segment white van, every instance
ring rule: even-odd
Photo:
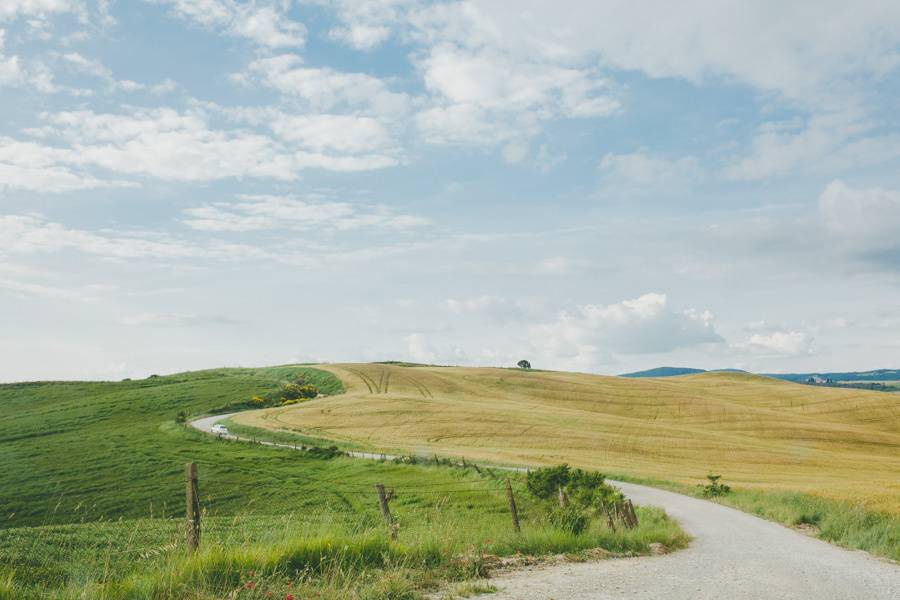
[[[228,429],[224,425],[218,424],[214,424],[211,429],[211,433],[222,436],[229,434]]]

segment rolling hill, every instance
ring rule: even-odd
[[[386,451],[398,450],[456,456],[501,463],[548,464],[563,462],[599,470],[691,484],[699,483],[709,472],[722,473],[729,482],[740,486],[807,492],[831,499],[858,501],[873,509],[900,514],[900,402],[895,396],[876,392],[804,386],[746,373],[712,372],[671,378],[635,379],[571,373],[479,368],[413,367],[379,364],[320,365],[340,379],[348,393],[291,407],[244,413],[236,418],[237,423],[353,442]]]
[[[630,378],[665,377],[669,377],[702,373],[706,371],[702,369],[679,367],[659,367],[640,371],[622,374],[619,376]]]
[[[850,383],[859,382],[887,382],[900,381],[900,369],[877,369],[869,371],[835,372],[785,373],[762,373],[763,376],[799,383],[805,383],[811,379]],[[738,369],[720,369],[709,371],[702,369],[683,367],[658,367],[645,370],[621,374],[620,377],[633,378],[646,378],[669,377],[710,372],[745,372]]]

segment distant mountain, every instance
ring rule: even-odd
[[[707,372],[703,369],[673,367],[660,367],[651,369],[619,375],[622,377],[636,378],[653,377],[667,377],[692,374]]]
[[[776,373],[764,374],[767,376],[784,380],[804,383],[812,380],[818,382],[830,381],[857,382],[900,381],[900,369],[879,369],[877,370],[858,372],[834,372],[812,373]]]

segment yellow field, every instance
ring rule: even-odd
[[[357,442],[373,449],[453,456],[515,464],[569,464],[603,471],[698,484],[708,472],[722,473],[731,485],[810,492],[830,498],[861,501],[872,508],[900,513],[900,396],[889,393],[805,386],[747,374],[713,373],[660,379],[631,379],[584,374],[480,368],[411,367],[372,364],[320,365],[343,380],[348,393],[283,408],[244,413],[235,420],[247,425],[300,432],[307,435]]]

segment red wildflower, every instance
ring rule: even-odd
[[[289,593],[285,595],[285,600],[294,600],[294,596],[290,593]]]
[[[253,577],[254,576],[254,572],[251,570],[250,569],[247,573],[248,578],[249,577]]]
[[[254,589],[255,587],[255,582],[251,581],[247,581],[244,586],[247,589]]]
[[[266,598],[271,598],[273,597],[273,593],[272,591],[268,591],[266,594]]]

